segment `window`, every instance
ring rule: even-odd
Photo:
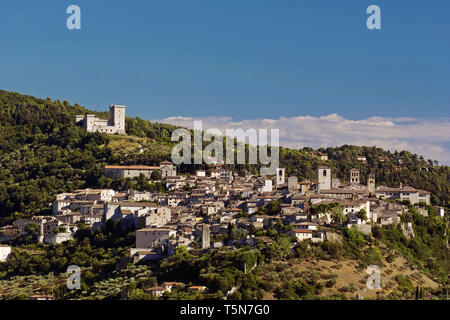
[[[325,170],[323,170],[323,176],[327,176],[327,171]]]

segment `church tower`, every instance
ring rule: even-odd
[[[318,188],[320,193],[320,190],[330,190],[331,188],[331,168],[326,166],[320,166],[318,169],[318,179],[319,183]]]
[[[285,183],[285,168],[277,168],[276,171],[276,185],[280,185]]]

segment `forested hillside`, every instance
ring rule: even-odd
[[[107,118],[107,112],[101,113],[88,110],[77,104],[73,105],[66,101],[38,98],[0,90],[0,224],[8,223],[19,217],[49,213],[49,205],[57,193],[88,187],[139,187],[139,184],[130,185],[129,181],[123,182],[119,185],[102,176],[104,164],[144,164],[153,165],[170,158],[171,134],[175,127],[170,125],[155,123],[137,118],[126,118],[126,125],[128,136],[123,137],[89,133],[74,124],[75,115],[87,112]],[[286,167],[287,175],[296,175],[301,179],[312,179],[316,177],[316,170],[319,165],[331,165],[334,176],[345,179],[349,168],[360,167],[363,181],[372,170],[377,175],[377,184],[396,186],[401,182],[417,188],[423,188],[433,193],[432,203],[448,206],[449,200],[450,172],[448,166],[440,166],[435,162],[405,151],[393,153],[374,147],[341,146],[343,147],[314,150],[307,148],[297,150],[281,148],[280,155],[281,166]],[[241,172],[244,168],[256,173],[257,166],[237,166],[233,168]],[[329,161],[322,161],[312,155],[318,153],[328,154]],[[194,172],[195,166],[181,166],[181,172]],[[148,189],[163,187],[141,182],[142,186]],[[366,156],[367,164],[357,160],[358,156]],[[379,156],[385,156],[386,160],[380,161]],[[141,149],[133,147],[137,144]]]
[[[67,101],[53,101],[49,98],[45,100],[10,92],[0,91],[0,208],[1,225],[9,222],[18,217],[48,213],[50,204],[57,193],[73,190],[79,188],[101,186],[104,164],[123,162],[126,156],[114,153],[112,149],[106,146],[113,137],[95,133],[88,133],[74,124],[75,114],[83,114],[89,111],[76,104],[71,106]],[[131,132],[156,139],[162,143],[170,138],[172,126],[156,124],[141,120],[127,118],[127,126]],[[151,154],[141,155],[140,161],[155,162],[167,158],[168,154],[161,156],[154,154],[157,158],[153,159]],[[107,113],[90,112],[100,116],[107,117]]]
[[[375,226],[371,235],[364,235],[355,228],[334,227],[343,239],[337,243],[327,241],[320,243],[301,242],[291,249],[292,238],[286,237],[287,226],[281,223],[266,230],[252,230],[248,233],[263,240],[256,247],[238,246],[237,250],[217,249],[207,252],[200,250],[187,251],[182,245],[172,257],[146,265],[123,265],[123,259],[135,244],[135,232],[125,232],[120,221],[109,220],[104,230],[95,231],[81,225],[73,241],[49,245],[37,242],[33,235],[24,235],[13,240],[14,250],[10,259],[0,265],[0,296],[5,299],[27,299],[36,292],[54,295],[58,299],[150,299],[143,289],[165,281],[177,281],[208,286],[214,293],[192,294],[181,288],[164,294],[163,299],[221,299],[235,286],[236,291],[228,296],[233,299],[355,299],[357,292],[364,292],[367,279],[366,267],[371,264],[383,265],[383,289],[362,296],[371,299],[422,299],[424,290],[429,297],[443,299],[448,289],[448,232],[447,221],[436,215],[434,209],[428,205],[429,217],[424,218],[411,205],[408,212],[402,215],[402,222],[411,222],[416,235],[414,239],[407,239],[399,225]],[[156,165],[162,160],[170,159],[172,126],[150,122],[137,118],[126,118],[127,136],[88,133],[74,124],[75,115],[87,112],[106,118],[109,114],[94,112],[68,102],[45,100],[0,90],[0,224],[4,225],[20,217],[50,213],[49,205],[58,193],[89,187],[93,188],[136,189],[165,191],[162,183],[141,178],[114,181],[103,176],[104,164],[141,164]],[[288,175],[295,175],[302,179],[315,179],[318,165],[332,166],[334,176],[346,180],[348,170],[353,167],[361,168],[363,183],[370,172],[377,174],[377,184],[396,186],[401,183],[432,191],[434,203],[449,206],[449,168],[405,151],[393,153],[374,147],[341,146],[343,147],[315,150],[308,148],[297,150],[281,148],[280,160]],[[76,264],[83,269],[82,291],[67,291],[65,269],[70,264]],[[226,234],[213,239],[220,242],[237,241],[247,237],[247,231],[230,226]],[[257,173],[258,165],[239,165],[231,168],[241,172],[245,169]],[[193,172],[199,166],[181,166],[181,172]],[[243,265],[256,267],[250,272],[244,272]],[[329,160],[321,160],[316,154],[326,154]],[[367,162],[358,161],[358,156],[366,156]]]

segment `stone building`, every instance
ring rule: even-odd
[[[360,182],[360,171],[359,169],[352,168],[349,172],[349,182],[351,185],[354,184],[359,184]]]
[[[126,166],[112,165],[105,165],[105,176],[115,179],[131,178],[138,177],[142,174],[149,179],[150,179],[153,171],[161,169],[157,166],[135,165]]]
[[[76,115],[76,124],[82,125],[86,130],[88,132],[99,132],[109,134],[126,134],[125,129],[125,110],[126,106],[122,105],[110,105],[110,116],[108,120],[98,118],[91,114],[81,115]]]
[[[167,161],[162,161],[159,166],[133,165],[126,166],[114,165],[106,165],[104,170],[105,176],[115,179],[131,178],[138,177],[142,174],[149,179],[150,179],[153,171],[159,171],[161,175],[161,178],[172,177],[176,176],[177,169],[175,165],[171,162]]]
[[[319,190],[330,190],[331,188],[331,167],[321,166],[318,169],[318,174]]]
[[[292,177],[288,177],[288,190],[291,191],[295,192],[298,191],[299,188],[298,179],[296,176],[290,176]]]
[[[176,230],[167,228],[145,228],[136,231],[136,248],[153,248],[162,245],[166,245],[171,237],[176,237]]]
[[[276,185],[281,185],[285,183],[285,168],[277,168],[276,171]]]
[[[203,224],[202,227],[202,247],[203,249],[208,248],[210,248],[210,226],[207,224]]]
[[[168,177],[172,177],[176,176],[176,168],[172,162],[168,161],[163,161],[160,163],[160,167],[161,177],[163,178]]]
[[[373,194],[375,191],[376,186],[375,183],[375,175],[376,174],[373,173],[369,174],[369,177],[367,181],[367,186],[368,192]]]
[[[400,188],[396,188],[380,187],[374,192],[376,196],[382,199],[389,199],[393,200],[397,199],[404,200],[409,200],[413,206],[414,205],[420,202],[423,202],[427,204],[431,204],[430,197],[430,192],[423,190],[417,189],[407,186],[406,187],[400,186]]]
[[[11,247],[7,245],[1,245],[0,243],[0,262],[2,262],[6,261],[11,253]]]

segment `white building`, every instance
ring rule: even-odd
[[[370,201],[366,200],[341,200],[337,202],[341,205],[344,214],[353,213],[357,213],[364,209],[366,212],[366,216],[368,220],[373,220],[371,221],[376,222],[376,218],[372,215],[370,208]]]
[[[196,172],[196,176],[199,177],[205,177],[206,175],[206,171],[204,170],[197,170]]]
[[[46,234],[43,239],[43,242],[47,244],[54,243],[61,243],[65,241],[73,240],[73,234],[70,232],[61,232],[63,233],[53,234]]]
[[[400,188],[393,188],[381,187],[375,190],[375,195],[383,199],[392,199],[409,200],[412,205],[422,202],[427,203],[425,204],[430,204],[430,192],[424,190],[420,190],[407,186],[400,186]]]
[[[136,248],[153,248],[156,246],[163,245],[167,244],[170,238],[176,236],[176,230],[171,229],[167,228],[145,228],[136,231]]]
[[[139,217],[138,220],[138,226],[143,227],[161,227],[165,225],[171,221],[171,210],[167,207],[159,207],[155,210],[152,210],[152,212]]]
[[[296,223],[294,225],[294,229],[297,230],[311,230],[315,231],[318,230],[318,224],[310,222],[304,221],[306,222],[302,222]]]
[[[150,201],[151,199],[151,193],[143,191],[130,190],[128,193],[128,200],[131,201],[137,201],[135,202],[144,201]]]
[[[87,214],[84,211],[95,205],[100,201],[105,202],[111,201],[117,193],[111,189],[80,189],[70,193],[64,193],[58,194],[52,204],[52,210],[54,215],[58,215],[67,213],[73,211],[78,211],[78,210],[82,213]]]
[[[148,294],[153,298],[157,298],[161,296],[166,290],[166,288],[162,286],[155,286],[150,288],[144,289],[144,292]]]
[[[104,170],[105,176],[115,179],[131,178],[138,177],[142,174],[147,178],[150,179],[153,171],[159,171],[162,178],[169,177],[175,177],[177,169],[172,162],[166,161],[162,161],[159,166],[135,165],[122,166],[118,165],[106,165]]]
[[[435,213],[441,217],[444,217],[445,215],[445,209],[442,207],[437,206],[433,207],[435,208]]]
[[[261,192],[272,192],[272,180],[265,180],[265,183],[263,187],[262,185]]]
[[[153,210],[157,210],[157,204],[150,202],[140,202],[124,201],[122,202],[108,202],[104,204],[103,220],[106,222],[110,219],[115,220],[120,219],[124,219],[126,215],[129,215],[136,219],[136,223],[138,218],[145,215],[149,213]]]
[[[157,166],[135,165],[124,166],[114,165],[105,165],[105,176],[115,179],[131,178],[138,177],[142,174],[147,178],[150,179],[152,172],[161,169]]]
[[[100,119],[91,114],[81,115],[76,115],[76,123],[83,125],[87,132],[98,132],[110,134],[126,134],[125,129],[125,110],[126,106],[122,105],[110,105],[110,116],[108,120],[104,119]]]
[[[276,171],[276,185],[281,185],[285,183],[285,168],[277,168]]]
[[[295,229],[291,230],[287,233],[291,236],[294,236],[300,241],[308,239],[311,239],[313,236],[313,232],[312,230],[304,229]]]

